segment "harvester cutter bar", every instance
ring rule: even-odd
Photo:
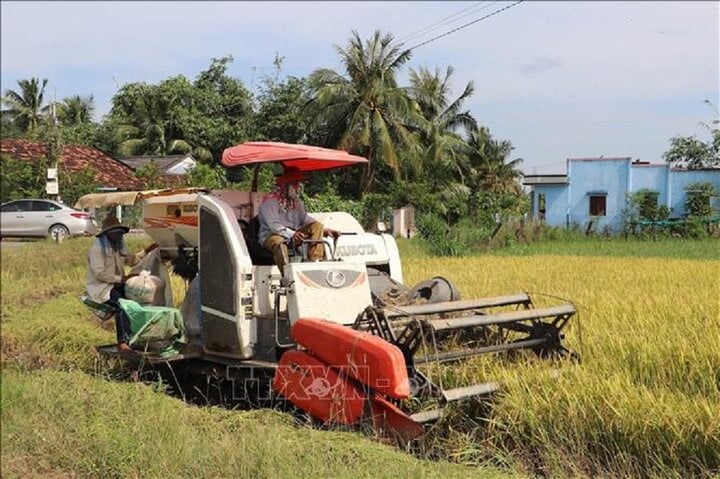
[[[516,349],[531,348],[536,348],[546,343],[546,339],[535,339],[521,340],[508,343],[479,347],[471,349],[466,349],[458,351],[453,351],[415,358],[415,364],[423,364],[436,361],[443,362],[449,362],[489,353],[505,351]]]
[[[475,398],[489,396],[500,389],[500,384],[495,382],[489,382],[470,386],[441,391],[440,396],[443,404],[462,400],[473,397]],[[435,421],[441,418],[445,413],[445,407],[440,407],[431,410],[423,411],[410,415],[410,419],[421,424]]]

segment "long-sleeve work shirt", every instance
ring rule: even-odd
[[[132,266],[136,264],[145,256],[145,252],[141,251],[135,255],[131,254],[125,249],[122,251],[117,251],[111,248],[104,250],[100,238],[97,238],[92,245],[88,254],[88,267],[86,283],[87,294],[94,302],[104,303],[110,299],[110,291],[115,283],[121,283],[124,275],[124,265]]]
[[[279,235],[287,239],[291,238],[296,230],[308,224],[316,222],[316,220],[306,213],[305,205],[298,199],[296,208],[287,210],[282,206],[276,197],[270,196],[259,206],[259,215],[260,229],[258,234],[259,243],[262,245],[268,237],[274,234]]]

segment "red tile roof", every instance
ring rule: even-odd
[[[72,172],[78,172],[91,167],[95,172],[95,178],[98,183],[98,187],[115,188],[122,190],[133,190],[142,189],[142,183],[136,176],[132,169],[105,153],[92,147],[71,145],[64,147],[60,159],[60,169]],[[47,148],[45,144],[33,141],[20,139],[1,139],[0,144],[0,153],[5,154],[13,158],[31,161],[36,160],[47,155]]]

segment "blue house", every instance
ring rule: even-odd
[[[686,185],[698,182],[710,182],[720,192],[720,169],[689,170],[671,167],[667,164],[652,164],[647,162],[631,161],[630,157],[601,158],[571,158],[567,160],[566,174],[552,175],[530,175],[524,177],[523,184],[530,187],[532,198],[532,217],[544,220],[548,225],[563,227],[577,226],[587,227],[592,220],[595,228],[620,231],[622,224],[622,212],[628,206],[627,194],[649,188],[658,192],[658,203],[672,208],[670,218],[681,218],[685,216]]]

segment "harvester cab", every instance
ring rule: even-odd
[[[563,329],[576,311],[572,304],[536,309],[531,298],[525,293],[461,301],[457,288],[446,278],[435,277],[411,287],[404,285],[399,250],[392,234],[366,232],[356,219],[344,212],[311,213],[314,218],[342,234],[334,242],[327,239],[325,261],[307,262],[302,246],[285,266],[285,278],[257,242],[257,210],[264,197],[254,182],[251,191],[165,191],[143,196],[143,229],[158,242],[164,259],[182,263],[192,279],[196,268],[200,295],[201,352],[180,355],[177,360],[205,365],[203,371],[225,368],[224,379],[237,380],[257,367],[268,371],[274,393],[321,422],[354,425],[369,423],[406,441],[422,433],[422,424],[442,417],[444,404],[469,397],[489,395],[499,387],[492,381],[445,390],[422,371],[425,364],[458,361],[484,354],[525,349],[542,356],[573,356],[562,344]],[[257,166],[266,163],[278,163],[307,172],[364,164],[368,160],[339,151],[303,145],[251,142],[226,149],[221,163],[226,167]],[[433,409],[411,410],[405,406],[410,398],[432,400]],[[196,257],[198,267],[185,267]],[[98,351],[107,353],[113,349],[100,347]]]

